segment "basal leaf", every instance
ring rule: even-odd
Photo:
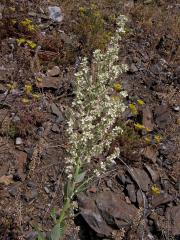
[[[86,173],[86,171],[85,171],[81,173],[76,176],[75,181],[77,183],[79,183],[83,181]]]
[[[64,233],[64,229],[63,225],[62,227],[59,223],[55,225],[52,230],[50,234],[51,240],[60,240],[61,238],[62,237],[63,237]]]

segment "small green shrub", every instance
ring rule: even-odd
[[[107,30],[106,23],[101,12],[96,5],[92,4],[90,8],[80,7],[79,10],[79,21],[76,25],[74,30],[87,54],[89,52],[91,53],[96,49],[106,50],[105,49],[112,35],[112,32]]]

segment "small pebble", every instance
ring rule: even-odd
[[[174,106],[173,109],[175,112],[179,112],[180,110],[180,106]]]
[[[50,190],[46,187],[44,187],[45,192],[48,194],[50,193]]]
[[[15,117],[11,120],[15,123],[20,121],[20,119],[18,116],[14,116]]]
[[[61,22],[63,19],[62,13],[60,8],[56,6],[49,6],[48,8],[49,12],[49,16],[53,21],[57,22]]]
[[[21,145],[23,142],[21,138],[19,137],[17,137],[15,143],[17,145]]]

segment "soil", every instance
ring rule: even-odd
[[[138,181],[146,196],[148,210],[144,226],[146,239],[177,239],[180,234],[178,217],[172,214],[175,208],[179,209],[179,174],[180,170],[179,131],[180,118],[179,75],[179,26],[180,22],[179,13],[180,4],[175,0],[154,0],[148,1],[132,0],[120,1],[70,1],[66,0],[60,1],[1,1],[0,6],[1,41],[0,68],[0,240],[25,240],[36,239],[36,230],[42,230],[45,234],[52,228],[53,222],[50,213],[54,207],[58,215],[61,210],[63,202],[63,191],[66,180],[64,172],[65,166],[65,158],[68,147],[66,132],[66,123],[67,117],[65,113],[73,98],[74,73],[78,69],[79,57],[85,55],[92,56],[91,40],[83,42],[81,30],[76,31],[81,18],[78,12],[81,6],[88,8],[93,2],[97,5],[107,22],[105,27],[113,33],[115,26],[109,16],[117,16],[120,12],[128,17],[127,32],[123,37],[120,46],[120,61],[128,64],[129,68],[128,72],[119,77],[123,87],[128,93],[127,104],[136,103],[138,99],[142,99],[145,104],[138,107],[138,116],[133,116],[130,111],[126,112],[123,121],[127,130],[127,135],[119,138],[118,143],[121,147],[121,160],[117,160],[116,168],[108,172],[90,186],[86,193],[89,198],[94,201],[102,193],[108,191],[119,194],[131,207],[144,208],[136,185]],[[99,236],[82,215],[74,220],[69,220],[65,239],[108,239],[108,236]],[[116,225],[114,239],[142,239],[136,223],[122,237]],[[61,7],[64,17],[61,23],[54,22],[49,17],[47,7],[52,5]],[[37,32],[33,33],[26,32],[19,23],[26,18],[31,18],[39,27]],[[41,45],[41,49],[31,49],[25,46],[17,46],[16,39],[24,37],[33,40]],[[38,100],[25,94],[24,85],[31,85],[34,93],[40,96]],[[161,197],[154,200],[151,189],[154,184],[161,190]],[[135,130],[133,125],[138,122],[150,129],[149,133]],[[54,65],[60,67],[54,77],[45,75]],[[136,169],[136,180],[128,173],[127,164],[130,169]],[[128,178],[130,182],[122,181],[122,176]],[[10,24],[11,20],[16,20],[15,26]],[[80,225],[81,229],[79,233],[76,225]]]

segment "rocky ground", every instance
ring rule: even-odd
[[[124,89],[128,91],[127,103],[136,106],[137,114],[132,114],[132,108],[127,111],[123,117],[122,122],[125,132],[117,141],[122,150],[120,158],[116,160],[117,166],[92,183],[88,190],[77,197],[78,208],[74,222],[69,219],[65,239],[80,239],[84,240],[107,239],[147,239],[151,240],[162,239],[179,239],[180,233],[179,174],[180,168],[179,161],[180,157],[179,146],[180,103],[179,92],[179,26],[180,22],[179,13],[180,3],[175,0],[154,0],[138,1],[133,0],[119,1],[114,0],[90,1],[79,0],[75,1],[62,0],[46,1],[25,1],[1,1],[0,6],[1,41],[0,68],[0,240],[31,240],[36,239],[38,229],[48,233],[54,223],[49,215],[54,207],[58,215],[61,209],[63,198],[63,189],[66,178],[64,174],[64,159],[68,145],[65,131],[67,117],[65,113],[66,108],[71,104],[73,96],[73,74],[77,70],[80,56],[87,55],[91,58],[93,49],[97,47],[105,48],[106,33],[113,32],[115,28],[113,18],[120,13],[128,15],[127,33],[120,44],[120,59],[129,65],[129,71],[119,77]],[[96,4],[106,22],[105,27],[107,32],[101,29],[100,18],[96,19],[98,24],[95,32],[91,33],[94,10],[90,10],[89,18],[81,19],[80,8],[89,9],[93,8],[91,4]],[[31,19],[36,30],[28,29],[26,24],[21,24],[26,18]],[[142,124],[148,131],[141,128],[133,127],[137,123]],[[57,15],[53,15],[51,6],[56,6]],[[144,104],[137,104],[139,99],[143,100]],[[17,39],[23,39],[21,43],[17,44]],[[27,39],[33,41],[28,43]]]

